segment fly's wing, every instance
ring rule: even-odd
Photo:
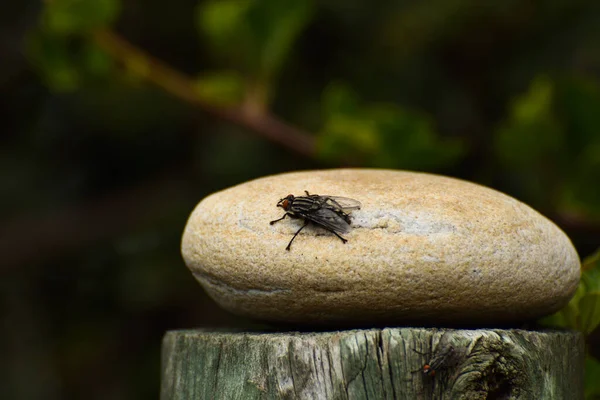
[[[350,225],[337,213],[333,210],[324,206],[313,211],[302,213],[302,217],[303,217],[327,229],[334,231],[338,233],[346,233],[350,231]]]
[[[452,356],[454,349],[450,342],[450,336],[448,332],[444,332],[440,338],[437,344],[433,350],[432,356],[428,364],[434,369],[438,369],[442,367],[446,367],[449,360]]]
[[[336,196],[321,196],[324,200],[324,204],[329,205],[327,206],[333,207],[345,212],[356,210],[361,208],[361,203],[354,199],[344,197]]]
[[[440,349],[436,349],[436,351],[429,362],[429,364],[433,370],[438,369],[445,367],[452,366],[455,362],[454,356],[455,354],[455,350],[453,346],[449,345]]]

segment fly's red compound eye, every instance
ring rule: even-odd
[[[289,209],[290,203],[288,199],[286,197],[286,200],[285,198],[281,204],[282,208],[287,211]]]

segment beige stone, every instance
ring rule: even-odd
[[[566,304],[576,289],[580,275],[580,260],[568,237],[552,222],[528,206],[500,192],[469,182],[431,174],[375,169],[336,169],[289,173],[261,178],[212,194],[201,201],[190,216],[182,240],[182,253],[186,264],[210,296],[224,308],[234,313],[260,319],[295,323],[340,325],[425,323],[484,324],[513,323],[550,314]],[[309,226],[300,233],[288,252],[284,248],[303,221],[287,218],[272,226],[268,222],[283,216],[283,209],[275,207],[278,200],[288,194],[303,195],[305,190],[318,194],[350,197],[362,202],[362,209],[352,212],[352,230],[343,236],[349,241],[345,244],[332,234],[320,228]]]

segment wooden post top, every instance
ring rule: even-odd
[[[321,332],[282,332],[272,333],[206,330],[171,331],[166,334],[163,343],[161,400],[200,399],[500,399],[583,399],[584,342],[580,333],[568,331],[536,331],[491,329],[457,330],[414,328],[388,328]]]

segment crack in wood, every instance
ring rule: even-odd
[[[295,399],[296,398],[298,398],[298,394],[296,385],[295,380],[294,373],[295,369],[292,364],[293,356],[293,344],[291,340],[288,344],[288,359],[290,372],[290,376],[292,381],[292,386]]]
[[[217,349],[218,355],[215,370],[218,371],[220,370],[220,366],[223,349],[223,342],[218,343],[218,351]],[[218,372],[214,374],[215,377],[213,387],[213,393],[217,393],[218,383],[219,374]]]
[[[383,332],[385,332],[388,338],[388,343],[386,357],[387,357],[389,372],[389,376],[392,389],[392,395],[394,400],[396,400],[397,396],[397,392],[395,384],[394,373],[393,374],[394,367],[394,363],[393,363],[391,358],[392,356],[392,352],[390,351],[391,345],[391,340],[392,336],[391,331],[387,330],[382,331],[382,335],[383,337]]]

